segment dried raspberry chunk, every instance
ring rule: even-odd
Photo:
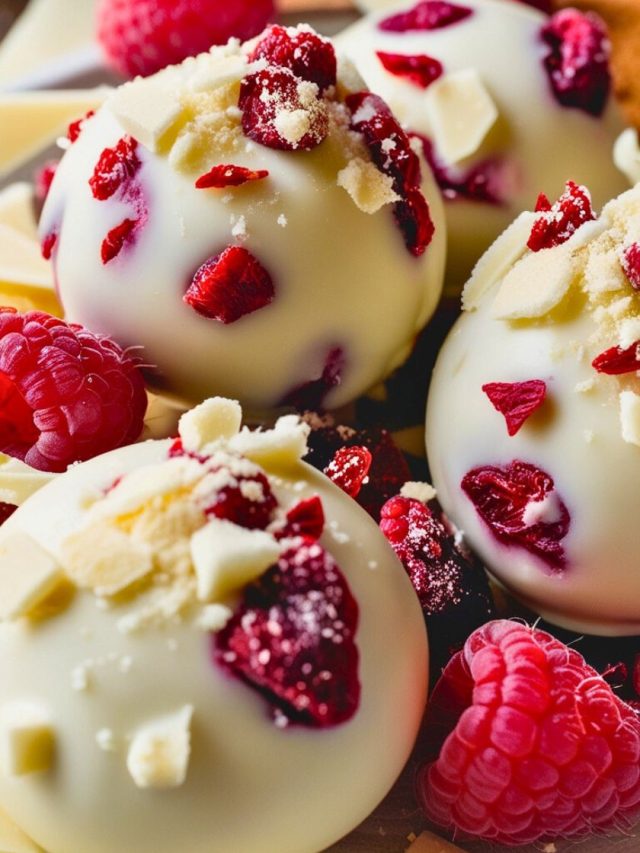
[[[561,105],[579,109],[595,116],[601,115],[606,105],[611,83],[609,63],[611,49],[604,22],[596,15],[590,12],[584,13],[574,9],[564,9],[554,14],[541,30],[541,37],[550,49],[543,61],[555,98]]]
[[[13,504],[5,502],[0,502],[0,526],[16,511],[18,507]]]
[[[133,442],[141,432],[147,400],[143,380],[135,359],[108,338],[94,334],[79,326],[36,311],[21,314],[5,308],[0,313],[0,451],[21,459],[33,467],[49,471],[63,471],[73,462],[87,459],[117,447]]]
[[[495,409],[505,417],[509,436],[515,435],[530,416],[542,406],[546,396],[546,383],[541,380],[530,380],[522,382],[505,383],[501,382],[489,383],[482,386],[482,390],[487,396]]]
[[[357,710],[360,694],[358,671],[359,654],[354,639],[358,622],[358,606],[340,569],[330,555],[318,543],[299,540],[284,552],[277,563],[256,582],[246,587],[240,605],[227,625],[212,638],[215,660],[264,696],[272,706],[279,724],[294,723],[319,728],[334,726],[349,720]]]
[[[624,251],[622,259],[622,267],[625,274],[629,280],[632,286],[636,290],[640,290],[640,243],[635,242],[628,246]]]
[[[422,805],[431,821],[466,835],[488,839],[494,844],[514,846],[557,837],[581,836],[630,824],[640,802],[640,720],[634,711],[614,694],[609,685],[585,661],[581,655],[543,631],[517,622],[498,620],[477,629],[445,669],[430,699],[425,728],[433,735],[428,764],[419,772],[418,789]]]
[[[326,106],[318,96],[317,85],[299,79],[286,68],[270,67],[259,72],[251,74],[244,78],[241,85],[239,104],[242,114],[242,127],[246,136],[267,147],[279,150],[311,150],[323,142],[328,133],[328,120]]]
[[[587,188],[572,181],[567,181],[563,192],[552,206],[544,193],[539,196],[536,205],[536,212],[540,214],[535,221],[527,244],[528,248],[535,252],[560,245],[567,241],[583,224],[596,218],[591,202],[591,197]]]
[[[325,399],[332,389],[340,385],[346,366],[346,359],[344,349],[338,346],[330,349],[326,355],[321,375],[316,379],[312,379],[287,392],[280,401],[281,406],[291,406],[301,411],[322,408]]]
[[[54,249],[57,243],[58,237],[57,231],[52,231],[44,237],[42,241],[41,248],[42,255],[45,260],[50,260],[53,254]]]
[[[229,474],[229,483],[218,489],[212,497],[205,502],[204,509],[206,515],[229,521],[240,526],[251,529],[265,529],[271,522],[273,513],[278,504],[266,476],[261,471],[251,475],[235,475]]]
[[[637,341],[627,348],[615,347],[608,349],[596,357],[592,362],[592,366],[600,373],[611,375],[620,375],[640,370],[640,358],[639,354],[640,346],[640,341]]]
[[[545,472],[531,464],[515,460],[503,468],[492,466],[479,467],[468,472],[461,481],[461,488],[474,505],[475,509],[495,537],[503,543],[524,548],[542,560],[553,571],[558,571],[566,565],[566,557],[562,543],[569,530],[570,515],[565,504],[557,493],[553,479]]]
[[[135,176],[141,165],[137,152],[138,143],[130,136],[125,136],[119,140],[115,147],[104,149],[88,182],[96,199],[103,201],[111,197]]]
[[[83,117],[69,124],[67,132],[67,138],[72,144],[77,140],[81,133],[85,122],[95,115],[95,110],[89,110]]]
[[[319,539],[324,529],[325,519],[322,502],[319,496],[315,495],[310,498],[301,500],[288,510],[284,527],[275,534],[277,539],[299,536],[315,540]]]
[[[261,58],[267,59],[270,65],[289,69],[299,78],[316,84],[321,92],[336,84],[337,74],[337,62],[334,48],[332,44],[309,29],[297,28],[287,28],[277,25],[272,25],[267,30],[254,49],[249,58],[251,62]]]
[[[239,186],[249,182],[260,180],[266,178],[269,174],[268,170],[251,170],[245,167],[228,164],[221,164],[215,166],[207,173],[198,178],[195,184],[196,188],[215,188],[219,189]]]
[[[473,14],[473,9],[440,0],[423,0],[407,11],[395,14],[385,18],[379,22],[378,28],[383,31],[393,32],[424,31],[439,29],[458,23]]]
[[[504,175],[506,168],[504,161],[498,158],[484,160],[474,165],[467,170],[458,170],[454,171],[446,167],[440,162],[435,153],[432,141],[418,132],[410,131],[410,137],[419,139],[422,145],[425,158],[429,164],[445,199],[451,202],[460,199],[497,205],[504,204],[506,193],[505,189],[506,183]]]
[[[103,264],[106,264],[118,256],[126,243],[130,241],[137,224],[135,220],[128,218],[109,231],[101,245],[101,259]]]
[[[396,76],[408,80],[424,90],[444,73],[442,63],[436,59],[423,54],[415,55],[409,55],[377,51],[376,55],[385,69]]]
[[[48,194],[60,161],[58,160],[49,160],[40,168],[35,172],[34,177],[35,192],[36,198],[40,204],[44,202]]]
[[[356,498],[367,479],[372,460],[371,452],[365,446],[349,446],[338,449],[332,460],[324,470],[325,475],[336,485],[352,498]]]
[[[198,269],[182,300],[203,316],[227,324],[235,322],[248,314],[265,307],[274,299],[275,292],[272,280],[268,272],[249,251],[242,247],[230,246],[221,253],[208,260]]]

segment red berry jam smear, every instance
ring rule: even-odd
[[[584,13],[572,8],[556,12],[541,29],[541,38],[549,49],[543,60],[555,98],[563,106],[579,109],[593,116],[600,116],[605,109],[611,85],[609,66],[610,46],[604,22],[596,15],[590,12]]]
[[[321,93],[330,87],[336,85],[337,77],[337,64],[335,51],[331,43],[310,30],[287,28],[273,24],[266,32],[249,56],[250,62],[263,58],[271,65],[290,70],[298,78],[317,84]]]
[[[590,194],[587,188],[568,180],[563,192],[556,202],[552,205],[544,194],[540,194],[536,203],[535,211],[539,214],[535,221],[527,244],[528,248],[534,252],[564,244],[584,223],[597,219],[592,207]]]
[[[556,491],[554,481],[547,473],[533,465],[519,460],[515,460],[503,467],[489,465],[472,469],[462,479],[461,488],[473,504],[476,510],[495,538],[506,545],[524,548],[544,562],[552,572],[562,571],[566,564],[566,557],[562,543],[569,531],[570,515],[566,506]]]
[[[277,563],[256,581],[245,588],[241,603],[224,629],[212,637],[214,659],[221,666],[264,696],[271,706],[277,723],[283,726],[292,723],[315,728],[327,728],[346,722],[354,715],[359,705],[360,685],[358,674],[359,653],[354,639],[358,623],[358,606],[340,569],[332,558],[318,543],[299,540],[282,554]]]
[[[392,32],[427,31],[439,29],[459,23],[473,14],[473,9],[441,0],[422,0],[407,11],[398,13],[385,18],[379,22],[378,27],[381,31]]]
[[[245,167],[229,164],[221,164],[215,166],[208,172],[196,180],[195,184],[196,188],[200,189],[213,188],[220,189],[240,186],[248,182],[259,181],[269,176],[268,170],[251,170]]]
[[[424,54],[414,55],[409,55],[377,51],[376,54],[383,67],[393,75],[409,81],[420,88],[425,89],[443,74],[443,67],[440,61]]]
[[[546,383],[541,380],[527,380],[529,381],[508,383],[500,382],[488,383],[482,386],[482,390],[486,394],[494,408],[505,417],[509,436],[514,436],[521,428],[531,415],[543,405],[546,395]]]

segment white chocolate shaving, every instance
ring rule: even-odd
[[[219,397],[214,397],[209,399],[182,415],[179,422],[179,431],[185,450],[196,452],[203,450],[206,446],[222,439],[228,439],[239,432],[242,419],[242,409],[237,401]]]
[[[566,243],[556,247],[530,253],[517,263],[505,276],[495,298],[492,309],[493,316],[499,319],[508,320],[535,318],[542,317],[558,305],[567,293],[575,274],[571,246]]]
[[[4,704],[0,710],[0,761],[5,775],[18,776],[47,770],[53,762],[55,743],[55,734],[48,714],[37,705],[24,702]]]
[[[186,778],[190,754],[190,728],[193,711],[192,705],[186,705],[174,714],[151,721],[139,729],[132,740],[127,757],[127,767],[137,787],[159,789],[174,788],[183,784]]]
[[[12,620],[25,616],[54,591],[64,578],[62,568],[55,558],[43,549],[33,538],[22,532],[11,532],[0,539],[0,620]]]

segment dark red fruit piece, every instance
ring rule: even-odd
[[[34,176],[35,194],[36,198],[40,204],[44,202],[48,194],[60,161],[58,160],[49,160],[40,168],[36,171]]]
[[[332,460],[324,470],[325,475],[336,485],[352,498],[356,498],[364,484],[367,480],[372,460],[371,452],[365,447],[357,445],[340,448],[335,454]]]
[[[585,13],[571,8],[556,12],[542,28],[541,37],[550,49],[543,61],[555,98],[561,105],[582,110],[594,116],[600,116],[606,106],[611,84],[609,61],[611,51],[605,24],[598,16],[590,12]]]
[[[542,406],[546,396],[546,383],[541,380],[527,380],[529,381],[508,383],[498,382],[484,384],[482,389],[496,410],[505,416],[509,437],[515,435],[530,416]]]
[[[620,375],[640,370],[640,358],[639,354],[640,344],[639,340],[627,348],[613,347],[603,352],[592,361],[592,366],[600,373],[608,375]]]
[[[237,246],[230,246],[220,254],[206,261],[197,271],[183,298],[184,302],[204,317],[228,324],[235,322],[248,314],[265,307],[274,299],[275,292],[272,280],[268,272],[247,249]]]
[[[331,43],[310,30],[289,28],[273,25],[267,30],[250,55],[250,62],[264,57],[271,65],[289,69],[299,78],[317,84],[321,93],[328,88],[336,84],[337,66],[335,51]]]
[[[566,564],[566,557],[562,543],[569,530],[570,516],[566,506],[556,491],[553,479],[545,472],[533,465],[519,460],[515,460],[502,468],[495,466],[484,466],[468,471],[461,483],[462,490],[472,502],[477,512],[496,538],[503,543],[524,548],[542,560],[553,571],[561,570]],[[535,512],[535,504],[540,504],[541,516]],[[527,519],[527,510],[532,515]],[[552,517],[545,519],[545,513]]]
[[[427,137],[412,131],[409,135],[418,139],[422,143],[424,155],[432,170],[437,183],[447,201],[453,201],[460,199],[497,205],[501,204],[505,201],[503,183],[504,164],[498,160],[485,160],[473,166],[467,171],[462,171],[455,175],[442,164],[436,156],[432,142]]]
[[[315,540],[319,539],[323,532],[325,521],[324,511],[320,497],[316,495],[310,498],[301,500],[288,510],[284,527],[275,534],[278,539],[299,536]]]
[[[137,224],[135,220],[128,218],[110,230],[101,245],[101,255],[102,263],[105,265],[119,255],[125,244],[131,240],[133,232]]]
[[[4,502],[0,502],[0,526],[16,511],[18,507],[13,504]]]
[[[567,241],[581,225],[596,218],[592,207],[590,194],[586,187],[577,184],[572,181],[567,181],[563,193],[552,206],[542,193],[538,198],[536,210],[539,214],[534,223],[527,245],[534,252],[560,245]]]
[[[435,227],[431,217],[429,205],[419,189],[408,189],[404,199],[395,203],[394,208],[394,217],[404,237],[405,245],[415,257],[419,257],[425,252],[431,241],[435,232]]]
[[[359,653],[354,640],[358,622],[358,606],[341,571],[331,556],[317,542],[299,541],[282,554],[277,564],[262,575],[259,580],[245,588],[242,601],[227,625],[212,637],[215,661],[265,696],[274,709],[276,720],[318,728],[334,726],[349,720],[358,708],[360,695],[358,672]]]
[[[135,358],[108,338],[96,335],[76,324],[70,324],[42,312],[35,311],[22,314],[6,309],[0,312],[0,373],[3,402],[0,423],[0,451],[21,459],[33,467],[49,471],[64,471],[72,462],[81,461],[136,440],[141,432],[147,401],[144,383]]]
[[[244,167],[228,164],[215,165],[208,173],[207,173],[198,178],[195,184],[196,188],[215,188],[219,189],[239,186],[249,182],[260,180],[266,178],[269,174],[268,170],[259,170],[255,171]]]
[[[264,529],[271,523],[272,515],[278,504],[277,500],[272,491],[267,477],[261,472],[251,475],[233,475],[231,483],[222,487],[204,503],[204,511],[206,515],[229,521],[240,526],[250,529]]]
[[[89,119],[95,115],[95,110],[89,110],[83,117],[69,124],[67,132],[67,137],[71,143],[74,143],[80,135],[82,131],[84,123]]]
[[[43,238],[41,248],[42,255],[45,260],[50,260],[51,258],[58,239],[58,234],[56,231],[52,231]]]
[[[622,267],[625,274],[629,280],[633,288],[640,291],[640,243],[635,242],[628,246],[624,251],[622,259]]]
[[[107,148],[103,150],[89,182],[93,194],[96,199],[103,201],[109,198],[131,181],[141,166],[141,162],[137,154],[138,142],[128,135],[118,141],[114,148]]]
[[[408,11],[397,13],[385,18],[379,22],[378,28],[383,31],[393,32],[426,31],[440,29],[458,23],[473,14],[473,9],[440,0],[422,0]]]
[[[300,87],[308,87],[308,83],[302,81],[286,68],[268,68],[249,75],[243,79],[240,90],[239,107],[242,112],[242,127],[246,136],[267,147],[278,150],[311,150],[323,142],[328,132],[328,119],[324,103],[318,97],[307,97],[308,92],[301,95]],[[277,127],[277,117],[283,112],[304,111],[308,120],[309,127],[298,140],[284,139]]]
[[[408,80],[417,86],[424,89],[441,76],[443,72],[442,63],[436,59],[423,54],[419,55],[407,55],[377,51],[376,55],[385,69],[394,75]]]
[[[346,360],[344,350],[340,347],[332,347],[327,354],[320,377],[309,381],[300,385],[288,392],[280,401],[279,405],[292,407],[300,411],[322,408],[325,400],[330,391],[341,383],[343,374],[346,368]]]

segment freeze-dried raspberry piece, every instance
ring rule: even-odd
[[[640,290],[640,243],[635,242],[628,246],[624,251],[622,258],[622,267],[625,274],[629,280],[632,286],[636,290]]]
[[[48,194],[60,161],[58,160],[49,160],[40,168],[36,171],[34,176],[35,194],[36,198],[40,204],[44,202]]]
[[[215,188],[219,189],[239,186],[249,182],[260,180],[266,178],[269,174],[268,170],[251,170],[245,167],[228,164],[221,164],[215,166],[207,173],[198,178],[195,183],[196,188]]]
[[[230,246],[221,253],[207,260],[196,272],[182,300],[203,316],[227,324],[235,322],[248,314],[265,307],[274,299],[275,292],[272,280],[268,272],[247,249],[237,246]]]
[[[337,63],[334,47],[330,42],[308,29],[287,28],[277,25],[271,25],[264,34],[249,57],[251,62],[264,57],[271,65],[289,69],[299,78],[317,84],[321,92],[336,84],[337,74]]]
[[[473,14],[473,9],[440,0],[423,0],[407,11],[398,13],[385,18],[379,22],[378,28],[383,31],[393,32],[426,31],[440,29],[458,23]]]
[[[562,543],[569,530],[570,516],[566,506],[556,491],[553,479],[545,472],[533,465],[519,460],[515,460],[502,468],[495,466],[484,466],[469,471],[462,480],[461,487],[492,534],[503,543],[524,548],[542,560],[553,571],[561,570],[566,565],[566,557]]]
[[[371,452],[365,446],[347,446],[339,449],[329,464],[324,470],[325,475],[336,485],[352,498],[356,498],[364,484],[367,480],[372,460]]]
[[[596,15],[590,12],[584,13],[574,9],[566,9],[556,12],[541,29],[541,39],[551,48],[544,58],[544,64],[555,98],[561,105],[579,109],[595,116],[600,116],[606,105],[611,84],[609,62],[611,50],[604,22]]]
[[[441,163],[435,153],[432,141],[423,135],[410,130],[409,137],[420,139],[423,149],[424,155],[431,168],[437,183],[446,201],[453,201],[460,198],[472,201],[499,205],[505,202],[505,162],[499,159],[488,159],[474,165],[467,170],[450,170]]]
[[[41,246],[41,251],[42,255],[45,260],[50,260],[51,258],[58,239],[58,235],[57,231],[52,231],[43,238]]]
[[[328,118],[325,104],[318,96],[317,86],[299,78],[286,68],[270,67],[244,77],[240,88],[239,107],[242,112],[242,127],[246,136],[267,147],[279,150],[311,150],[323,142],[328,133]]]
[[[572,181],[567,181],[563,192],[552,206],[544,193],[539,196],[536,205],[536,211],[538,215],[535,221],[527,244],[528,248],[535,252],[560,245],[567,241],[583,224],[596,218],[591,202],[591,197],[587,188]]]
[[[427,711],[425,727],[431,738],[429,761],[418,774],[418,795],[429,818],[439,825],[465,835],[489,839],[493,844],[513,846],[562,837],[576,837],[629,825],[640,804],[640,718],[585,661],[581,655],[543,631],[518,622],[498,620],[479,628],[465,643],[464,650],[453,657],[433,691]]]
[[[527,380],[529,381],[507,383],[501,382],[487,383],[481,387],[496,410],[504,415],[509,436],[515,435],[530,416],[543,405],[546,395],[546,383],[541,380]]]
[[[315,495],[310,498],[301,500],[290,508],[286,515],[286,521],[283,527],[275,533],[277,539],[299,536],[315,540],[319,539],[324,529],[325,519],[322,502],[319,496]]]
[[[5,502],[0,502],[0,526],[16,511],[18,507],[13,504]]]
[[[4,308],[0,315],[0,451],[21,459],[33,467],[49,471],[64,471],[72,462],[81,461],[134,441],[141,433],[147,401],[144,383],[135,358],[107,337],[96,335],[76,324],[68,324],[59,319],[38,311],[21,314]]]
[[[396,76],[408,80],[424,90],[444,73],[442,63],[436,59],[423,54],[411,55],[392,53],[377,51],[376,55],[385,69]]]
[[[265,696],[274,709],[278,723],[295,723],[317,728],[334,726],[349,720],[357,710],[360,694],[358,671],[359,653],[354,640],[358,622],[358,606],[340,569],[332,558],[318,543],[299,540],[282,554],[278,562],[256,581],[245,588],[242,601],[227,625],[212,637],[215,661]]]
[[[235,475],[229,472],[229,483],[221,487],[209,498],[204,501],[203,508],[206,515],[229,521],[240,526],[250,529],[265,529],[271,522],[273,513],[278,503],[267,478],[263,473],[259,471],[251,475]]]
[[[320,377],[308,381],[287,392],[280,401],[279,405],[286,406],[291,406],[301,411],[322,408],[326,397],[332,389],[340,385],[346,366],[346,360],[344,351],[342,347],[337,346],[330,349],[326,356]]]
[[[611,375],[620,375],[640,370],[640,341],[637,341],[627,348],[615,347],[608,349],[597,356],[592,362],[592,366],[600,373]]]
[[[97,200],[104,201],[112,196],[135,176],[141,165],[137,152],[138,142],[128,135],[120,139],[114,147],[104,149],[95,167],[89,183],[94,196]]]
[[[106,265],[118,255],[124,247],[131,239],[137,224],[135,220],[128,218],[108,232],[101,245],[101,257],[102,263]]]
[[[85,122],[95,115],[95,110],[89,110],[83,117],[69,124],[67,132],[67,138],[72,144],[77,140],[81,133]]]

